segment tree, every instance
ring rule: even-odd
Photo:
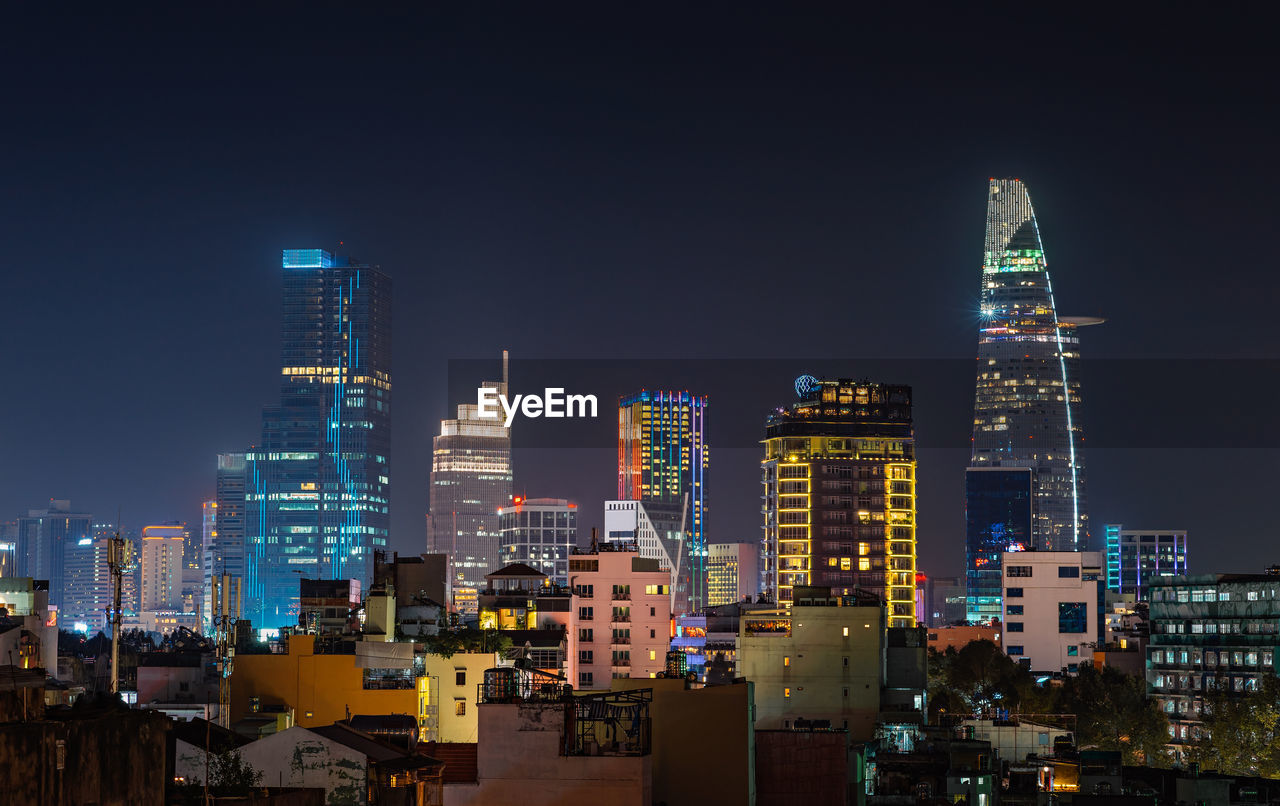
[[[1064,679],[1058,699],[1059,709],[1077,716],[1076,741],[1079,747],[1123,752],[1124,763],[1133,765],[1150,764],[1164,757],[1164,746],[1168,741],[1168,720],[1155,702],[1147,698],[1145,681],[1111,667],[1096,667],[1090,663],[1082,663],[1076,676]]]
[[[1202,717],[1204,732],[1191,752],[1191,758],[1207,770],[1214,770],[1227,774],[1280,778],[1280,681],[1274,675],[1263,675],[1259,690],[1231,698],[1224,691],[1207,698]]]
[[[209,758],[210,768],[209,780],[211,788],[215,788],[223,795],[248,795],[250,791],[261,783],[263,773],[245,762],[237,750],[230,750]]]
[[[985,713],[997,709],[1016,709],[1021,706],[1036,707],[1045,695],[1029,673],[1011,659],[994,642],[983,640],[971,642],[960,649],[948,648],[945,653],[930,651],[929,698],[935,714],[941,711],[952,713]]]

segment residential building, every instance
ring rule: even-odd
[[[656,560],[661,568],[671,574],[671,607],[674,614],[697,612],[693,608],[694,573],[688,532],[688,508],[685,504],[656,501],[615,500],[605,502],[604,531],[607,544],[625,549],[632,548],[643,558]]]
[[[1030,549],[1080,551],[1090,547],[1080,410],[1079,327],[1099,323],[1101,319],[1059,316],[1037,221],[1026,185],[1018,179],[990,179],[989,184],[981,285],[980,322],[970,467],[1013,467],[1033,469],[1034,521]]]
[[[881,710],[881,686],[885,676],[886,614],[884,605],[870,596],[856,597],[839,595],[825,588],[799,587],[790,608],[742,613],[737,658],[737,673],[754,684],[756,712],[755,726],[759,730],[789,729],[818,720],[830,727],[845,730],[858,742],[872,739]]]
[[[577,505],[564,499],[546,498],[525,499],[517,495],[511,505],[499,508],[500,551],[499,556],[501,566],[522,563],[545,573],[553,585],[567,586],[569,553],[577,546]]]
[[[656,560],[642,557],[633,549],[605,544],[595,551],[578,551],[571,555],[569,563],[569,581],[575,596],[577,636],[577,689],[605,688],[613,678],[651,678],[664,671],[671,633],[670,573],[662,569]]]
[[[677,529],[663,528],[664,532],[680,531],[688,545],[680,547],[688,556],[689,611],[698,612],[706,605],[706,578],[707,546],[705,486],[709,460],[705,431],[706,397],[683,391],[641,390],[619,399],[618,463],[618,500],[638,501],[658,505],[649,513],[659,521],[670,522],[672,514],[681,514]]]
[[[1026,550],[1032,546],[1034,519],[1034,472],[1030,467],[970,467],[966,473],[966,527],[965,538],[966,560],[966,611],[962,619],[978,624],[1000,619],[1002,578],[1000,563],[1003,552]]]
[[[579,660],[577,598],[569,588],[553,585],[545,574],[523,563],[515,563],[486,575],[486,587],[479,597],[479,625],[482,630],[497,629],[512,641],[510,659],[568,681],[576,680]]]
[[[65,560],[68,547],[78,545],[80,541],[91,536],[92,515],[74,512],[68,499],[51,499],[47,508],[29,510],[27,516],[17,518],[16,565],[14,576],[47,580],[49,585],[49,603],[57,607],[63,606],[65,589]]]
[[[140,557],[140,590],[141,594],[140,611],[165,611],[183,613],[182,588],[183,560],[188,533],[185,523],[174,522],[143,527]]]
[[[442,420],[440,433],[433,441],[428,552],[448,554],[451,564],[449,580],[453,601],[448,603],[458,611],[473,616],[477,611],[476,595],[484,588],[486,574],[501,567],[499,510],[510,505],[512,497],[511,431],[501,419],[480,418],[475,402],[458,405],[456,418]],[[508,392],[507,354],[504,350],[501,382],[483,382],[482,388],[494,388],[500,396]]]
[[[1105,591],[1101,555],[1096,552],[1050,551],[1024,551],[1003,553],[1004,587],[1003,591],[1005,619],[1001,631],[1002,649],[1014,660],[1034,672],[1052,674],[1077,672],[1079,663],[1090,661],[1093,647],[1102,640],[1101,619]]]
[[[388,563],[385,552],[375,552],[375,582],[394,586],[397,602],[397,611],[403,612],[408,608],[427,604],[444,605],[449,604],[448,585],[448,555],[427,553],[416,556],[401,557],[395,552]]]
[[[708,546],[708,606],[715,606],[755,599],[759,594],[759,543],[715,543]]]
[[[478,706],[477,694],[486,670],[496,667],[500,661],[495,652],[458,652],[447,658],[432,654],[421,655],[423,666],[423,679],[419,689],[425,699],[421,738],[423,742],[474,743],[478,740]]]
[[[315,635],[341,635],[354,636],[359,630],[360,624],[359,615],[362,605],[360,580],[304,579],[299,579],[299,618],[297,627],[300,632]]]
[[[91,535],[66,546],[64,564],[64,602],[60,610],[63,628],[94,635],[107,629],[107,610],[110,605],[112,592],[108,559],[109,536],[104,533],[104,525],[94,524]]]
[[[822,380],[805,375],[795,381],[799,401],[772,413],[766,423],[765,455],[762,462],[764,534],[761,552],[762,588],[767,596],[785,607],[796,587],[827,586],[844,596],[859,590],[874,594],[888,604],[890,626],[910,627],[916,624],[916,470],[910,387],[849,380]]]
[[[296,624],[298,613],[297,571],[311,578],[357,579],[368,586],[372,575],[372,551],[385,548],[389,529],[391,394],[391,279],[377,267],[319,249],[284,249],[280,404],[264,408],[262,441],[245,454],[245,570],[243,582],[244,615],[262,629]]]
[[[49,602],[49,587],[47,581],[21,577],[0,577],[0,606],[8,616],[7,623],[0,631],[0,657],[6,665],[24,669],[41,668],[53,677],[58,672],[58,612]]]
[[[1183,530],[1149,530],[1127,529],[1121,524],[1105,524],[1104,531],[1106,546],[1107,588],[1114,593],[1132,594],[1138,601],[1146,600],[1147,587],[1157,578],[1188,575],[1187,531]]]
[[[1178,757],[1202,736],[1201,720],[1207,702],[1217,695],[1238,697],[1259,689],[1263,677],[1276,675],[1277,654],[1280,650],[1280,575],[1269,571],[1265,574],[1221,574],[1155,578],[1149,585],[1150,633],[1146,671],[1149,692],[1170,719],[1171,742]]]
[[[231,680],[231,725],[256,715],[281,711],[292,713],[294,723],[304,727],[327,725],[346,718],[348,714],[410,714],[423,723],[429,690],[415,668],[413,644],[326,639],[310,635],[292,635],[282,639],[282,651],[262,653],[237,652]]]

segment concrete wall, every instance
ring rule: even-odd
[[[737,673],[755,684],[756,726],[758,730],[794,727],[796,719],[829,720],[832,728],[847,728],[855,741],[871,740],[880,707],[880,690],[884,667],[885,615],[882,607],[836,607],[795,605],[791,611],[791,633],[741,634],[737,662]]]
[[[1002,553],[1004,604],[1005,613],[1001,637],[1002,648],[1017,662],[1029,661],[1031,671],[1057,673],[1070,666],[1092,660],[1091,648],[1085,645],[1095,643],[1099,638],[1098,622],[1099,616],[1098,581],[1084,579],[1099,568],[1102,556],[1096,552],[1065,552],[1029,551]],[[1068,603],[1084,603],[1087,620],[1085,631],[1078,633],[1060,633],[1059,628],[1059,604]],[[1073,568],[1076,576],[1060,576],[1059,568]],[[1030,569],[1030,576],[1013,576],[1019,569]],[[1022,596],[1009,596],[1009,588],[1022,589]],[[1010,612],[1010,607],[1021,608],[1022,613]]]
[[[850,774],[849,736],[843,731],[824,731],[812,732],[763,730],[756,733],[757,806],[843,806],[850,802],[850,784],[856,783],[859,776]]]
[[[617,679],[612,681],[612,691],[653,689],[651,707],[653,762],[653,801],[671,806],[703,806],[720,803],[742,805],[755,803],[755,761],[753,683],[742,683],[704,688],[686,689],[684,680],[672,679],[641,680]]]
[[[367,758],[359,752],[300,727],[294,728],[256,740],[239,749],[242,760],[263,773],[262,785],[272,787],[323,787],[326,791],[326,803],[330,806],[365,804],[367,800]]]
[[[652,806],[652,756],[560,756],[565,720],[564,704],[486,704],[479,707],[479,730],[478,785],[449,785],[445,787],[445,806],[487,806],[491,804],[516,804],[520,806],[578,806],[582,804],[608,804],[612,806]]]
[[[13,806],[68,806],[91,803],[100,806],[163,805],[166,781],[166,738],[168,719],[157,713],[107,708],[98,714],[65,719],[0,725],[0,802]]]

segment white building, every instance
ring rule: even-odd
[[[1099,618],[1105,582],[1101,555],[1096,552],[1027,551],[1002,553],[1004,625],[1001,634],[1002,649],[1012,658],[1033,671],[1047,673],[1076,672],[1079,663],[1092,659],[1092,645],[1099,641]]]
[[[141,566],[141,610],[183,612],[182,592],[184,547],[188,536],[185,524],[166,524],[144,527],[142,535]]]
[[[673,616],[689,612],[692,589],[692,568],[687,532],[688,514],[687,504],[667,504],[629,500],[605,501],[604,534],[607,542],[616,545],[634,544],[640,557],[657,560],[661,568],[671,574],[671,609]]]

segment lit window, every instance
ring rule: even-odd
[[[844,637],[848,637],[849,635],[849,628],[850,627],[846,626],[842,628],[842,633]]]
[[[785,687],[784,690],[784,698],[790,698],[791,696],[791,691],[790,687]]]
[[[466,700],[460,699],[455,701],[455,716],[465,716],[466,712]]]
[[[788,656],[784,656],[783,663],[784,667],[789,667],[790,665],[790,657]]]

